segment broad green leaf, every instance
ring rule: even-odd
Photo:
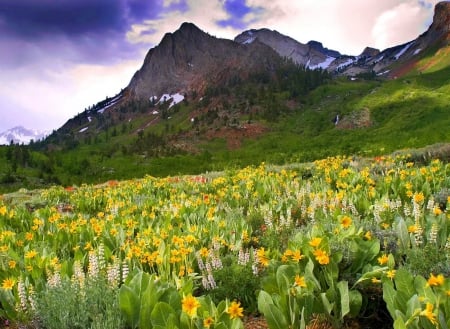
[[[387,280],[386,279],[383,283],[383,299],[385,302],[388,310],[390,314],[394,319],[395,321],[395,314],[396,306],[395,308],[396,298],[396,292],[391,281]]]
[[[421,310],[422,309],[421,304],[417,295],[413,295],[409,300],[407,303],[406,313],[406,317],[411,317],[417,310]]]
[[[125,318],[128,323],[132,328],[136,328],[139,324],[140,302],[139,298],[135,292],[131,288],[126,285],[122,285],[119,291],[119,306]]]
[[[338,291],[339,289],[340,299],[341,311],[340,318],[343,319],[350,311],[350,304],[349,297],[348,282],[346,281],[339,281],[337,285]]]
[[[350,290],[349,293],[350,310],[350,314],[352,317],[356,317],[359,315],[362,305],[363,298],[361,293],[357,290]]]
[[[278,287],[280,294],[283,294],[287,292],[292,285],[294,280],[295,274],[295,270],[293,266],[287,265],[281,265],[277,270],[276,274],[276,278]]]
[[[258,309],[260,312],[264,314],[266,309],[267,308],[269,304],[273,304],[273,302],[272,298],[268,293],[263,290],[261,290],[258,295]]]
[[[331,314],[332,311],[334,306],[334,303],[330,303],[326,295],[326,293],[321,293],[320,296],[321,302],[322,300],[322,305],[325,311],[328,315]]]
[[[175,319],[176,314],[173,308],[168,304],[164,302],[158,302],[154,307],[151,313],[151,323],[154,328],[172,328],[176,326]]]
[[[429,302],[433,304],[437,303],[436,302],[436,297],[432,289],[428,284],[427,280],[422,277],[422,276],[419,275],[415,277],[414,282],[414,286],[419,296],[424,298]]]
[[[394,322],[394,329],[407,329],[407,327],[406,327],[405,323],[401,317],[398,317]]]
[[[399,239],[400,245],[403,250],[407,250],[409,247],[410,240],[410,236],[407,227],[405,220],[401,217],[397,217],[397,223],[395,227],[396,232]]]
[[[265,311],[264,316],[267,322],[270,329],[284,329],[288,328],[287,320],[286,319],[282,312],[276,306],[272,304],[268,304],[268,305]]]
[[[395,278],[395,284],[397,291],[399,291],[404,292],[408,299],[414,295],[415,294],[414,283],[414,279],[412,275],[409,271],[404,268],[400,268],[396,271]]]

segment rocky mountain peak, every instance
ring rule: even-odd
[[[380,50],[375,48],[370,47],[366,47],[363,51],[359,56],[360,57],[373,57],[377,56],[380,52]]]
[[[433,36],[438,38],[442,40],[450,41],[450,2],[444,1],[436,4],[434,13],[433,22],[429,29],[430,33],[434,34]]]
[[[128,87],[129,94],[134,98],[147,99],[154,97],[158,98],[163,94],[188,93],[194,90],[199,93],[209,85],[224,83],[234,75],[242,76],[262,67],[272,67],[279,58],[273,49],[259,42],[248,44],[241,44],[231,40],[215,38],[200,29],[192,23],[184,23],[174,32],[165,34],[159,45],[149,50],[142,66],[134,75]]]

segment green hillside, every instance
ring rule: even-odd
[[[204,96],[188,95],[184,101],[169,109],[167,104],[126,103],[114,112],[90,118],[88,133],[80,134],[82,117],[77,117],[46,142],[29,146],[12,146],[0,148],[0,170],[1,190],[8,191],[23,187],[32,188],[56,183],[66,185],[103,182],[108,180],[141,177],[145,175],[161,176],[181,174],[192,174],[238,167],[264,162],[278,164],[309,161],[335,155],[353,155],[374,156],[408,148],[418,148],[433,144],[450,142],[450,68],[444,65],[432,66],[424,53],[424,59],[415,66],[424,68],[427,64],[429,69],[392,80],[384,80],[373,77],[367,79],[330,78],[325,72],[305,70],[287,65],[273,77],[257,75],[246,80],[236,79],[223,86],[208,89]],[[442,53],[432,58],[440,60],[435,63],[443,63]],[[339,122],[335,125],[333,121],[338,114]],[[158,115],[148,114],[158,110]]]

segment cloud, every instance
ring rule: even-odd
[[[429,12],[423,10],[423,6],[430,7],[422,1],[417,2],[409,2],[401,3],[394,7],[381,13],[378,17],[372,29],[372,37],[376,47],[383,49],[392,46],[401,44],[414,39],[424,31],[424,25],[428,23],[429,19]]]
[[[295,1],[275,0],[42,0],[0,0],[0,82],[2,86],[0,93],[1,129],[8,129],[19,114],[25,124],[30,124],[30,128],[56,128],[86,107],[116,93],[127,85],[133,73],[141,66],[147,51],[158,44],[166,33],[176,31],[184,21],[195,23],[199,28],[217,37],[232,39],[243,30],[253,28],[271,28],[304,43],[313,40],[321,41],[324,46],[348,54],[359,54],[367,46],[384,48],[406,42],[415,38],[425,30],[431,22],[434,6],[439,0],[301,0]]]

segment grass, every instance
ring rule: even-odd
[[[0,161],[0,179],[6,180],[11,173],[14,181],[2,185],[1,190],[6,191],[16,190],[21,187],[31,188],[54,182],[66,185],[103,182],[112,179],[126,179],[148,175],[163,176],[181,174],[193,174],[258,164],[262,162],[280,164],[318,159],[329,156],[346,154],[363,155],[377,155],[405,148],[418,148],[433,144],[450,142],[450,115],[450,68],[427,70],[423,73],[389,81],[365,80],[350,81],[344,78],[337,78],[298,98],[294,107],[279,114],[275,120],[264,120],[258,116],[252,119],[262,123],[268,128],[268,132],[256,138],[244,139],[240,148],[229,150],[225,138],[206,139],[201,134],[184,138],[183,143],[195,145],[199,152],[195,154],[189,154],[182,149],[174,152],[163,145],[156,153],[150,149],[143,149],[142,153],[127,154],[127,150],[138,142],[138,129],[145,127],[151,119],[148,114],[138,114],[124,133],[120,122],[109,128],[108,132],[100,132],[97,138],[89,143],[82,141],[73,149],[48,154],[34,153],[33,158],[38,165],[20,167],[14,173],[7,161]],[[155,124],[145,129],[145,134],[152,133],[163,138],[181,138],[179,132],[188,131],[193,128],[189,117],[198,104],[192,102],[179,104],[168,120],[160,120]],[[338,129],[332,121],[338,113],[342,119],[356,117],[356,113],[363,110],[370,113],[371,127],[351,129]],[[235,112],[242,103],[242,92],[237,89],[236,96],[227,98],[228,106]],[[275,96],[280,103],[288,96],[281,92]],[[0,158],[5,159],[6,147],[0,147]],[[445,53],[436,55],[442,62],[446,58]],[[242,113],[241,122],[249,118],[248,113]],[[260,92],[263,102],[268,93]],[[43,164],[51,167],[51,173]],[[206,127],[199,127],[202,132]],[[113,136],[114,129],[118,134]]]

